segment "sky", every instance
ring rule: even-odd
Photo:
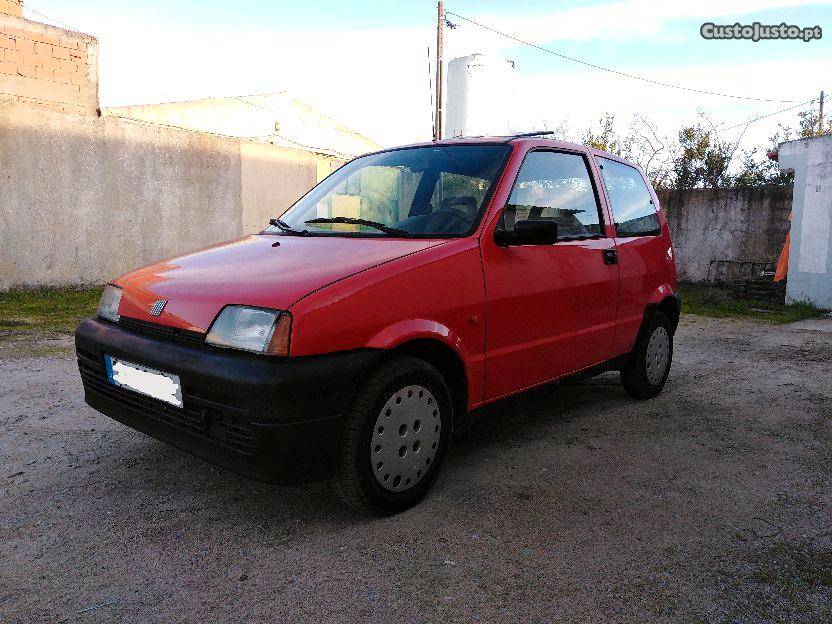
[[[552,128],[575,140],[605,113],[615,114],[617,129],[624,131],[637,114],[646,118],[668,137],[703,113],[723,128],[723,139],[741,139],[743,146],[765,145],[780,121],[795,125],[797,109],[738,128],[727,128],[813,98],[825,88],[832,115],[832,3],[813,0],[699,0],[692,2],[621,0],[615,2],[447,0],[445,9],[551,50],[601,66],[691,88],[777,101],[752,101],[664,88],[571,62],[494,34],[449,14],[456,28],[446,30],[446,59],[482,51],[514,61],[512,127],[518,130]],[[337,1],[177,0],[25,0],[26,16],[93,34],[100,39],[100,99],[103,107],[288,90],[299,99],[386,146],[431,139],[432,115],[429,67],[435,53],[436,4],[433,0]],[[825,36],[820,41],[706,41],[699,34],[701,23],[743,24],[755,22],[823,27]]]

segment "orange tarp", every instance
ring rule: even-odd
[[[774,279],[775,283],[781,281],[787,278],[788,270],[788,264],[790,244],[790,231],[786,236],[785,242],[778,261],[776,268]],[[791,212],[788,219],[791,221]]]

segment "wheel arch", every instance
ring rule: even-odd
[[[464,362],[458,353],[443,341],[434,338],[422,337],[408,340],[400,343],[389,350],[389,356],[400,355],[409,355],[424,360],[436,368],[442,376],[448,386],[451,396],[453,411],[452,423],[467,410],[468,392],[468,381]]]
[[[681,306],[681,299],[677,289],[668,283],[664,283],[657,287],[653,292],[645,309],[641,330],[651,322],[653,314],[657,311],[664,313],[670,321],[673,331],[675,332],[680,318]]]
[[[659,311],[665,314],[670,320],[674,332],[675,332],[679,322],[680,316],[680,303],[677,296],[667,296],[660,301],[654,311]]]
[[[635,349],[638,344],[644,339],[654,315],[658,311],[666,315],[670,321],[672,330],[675,333],[680,317],[680,303],[678,294],[668,295],[661,296],[661,293],[657,293],[658,296],[652,302],[647,304],[644,312],[643,319],[632,348]]]
[[[374,336],[368,343],[367,347],[384,349],[390,354],[407,354],[422,359],[435,367],[443,376],[451,392],[452,404],[455,417],[463,414],[467,411],[469,398],[475,398],[478,390],[472,369],[474,365],[464,342],[459,334],[449,327],[436,321],[427,319],[409,319],[389,326]]]

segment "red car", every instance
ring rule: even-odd
[[[459,416],[491,402],[570,375],[619,370],[627,393],[642,400],[658,395],[668,376],[680,307],[671,237],[659,201],[639,168],[612,154],[544,138],[523,136],[440,141],[387,150],[357,158],[329,176],[262,232],[149,266],[115,279],[104,291],[97,317],[82,321],[76,332],[77,355],[87,403],[110,417],[186,451],[255,478],[282,484],[331,478],[337,494],[352,507],[370,513],[395,513],[418,502],[435,480]]]

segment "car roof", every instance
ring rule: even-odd
[[[513,136],[490,136],[462,137],[422,142],[393,147],[374,153],[419,147],[463,145],[490,144],[508,144],[528,149],[533,148],[551,148],[572,151],[587,152],[599,157],[611,159],[640,169],[636,164],[615,154],[578,144],[542,136]]]

